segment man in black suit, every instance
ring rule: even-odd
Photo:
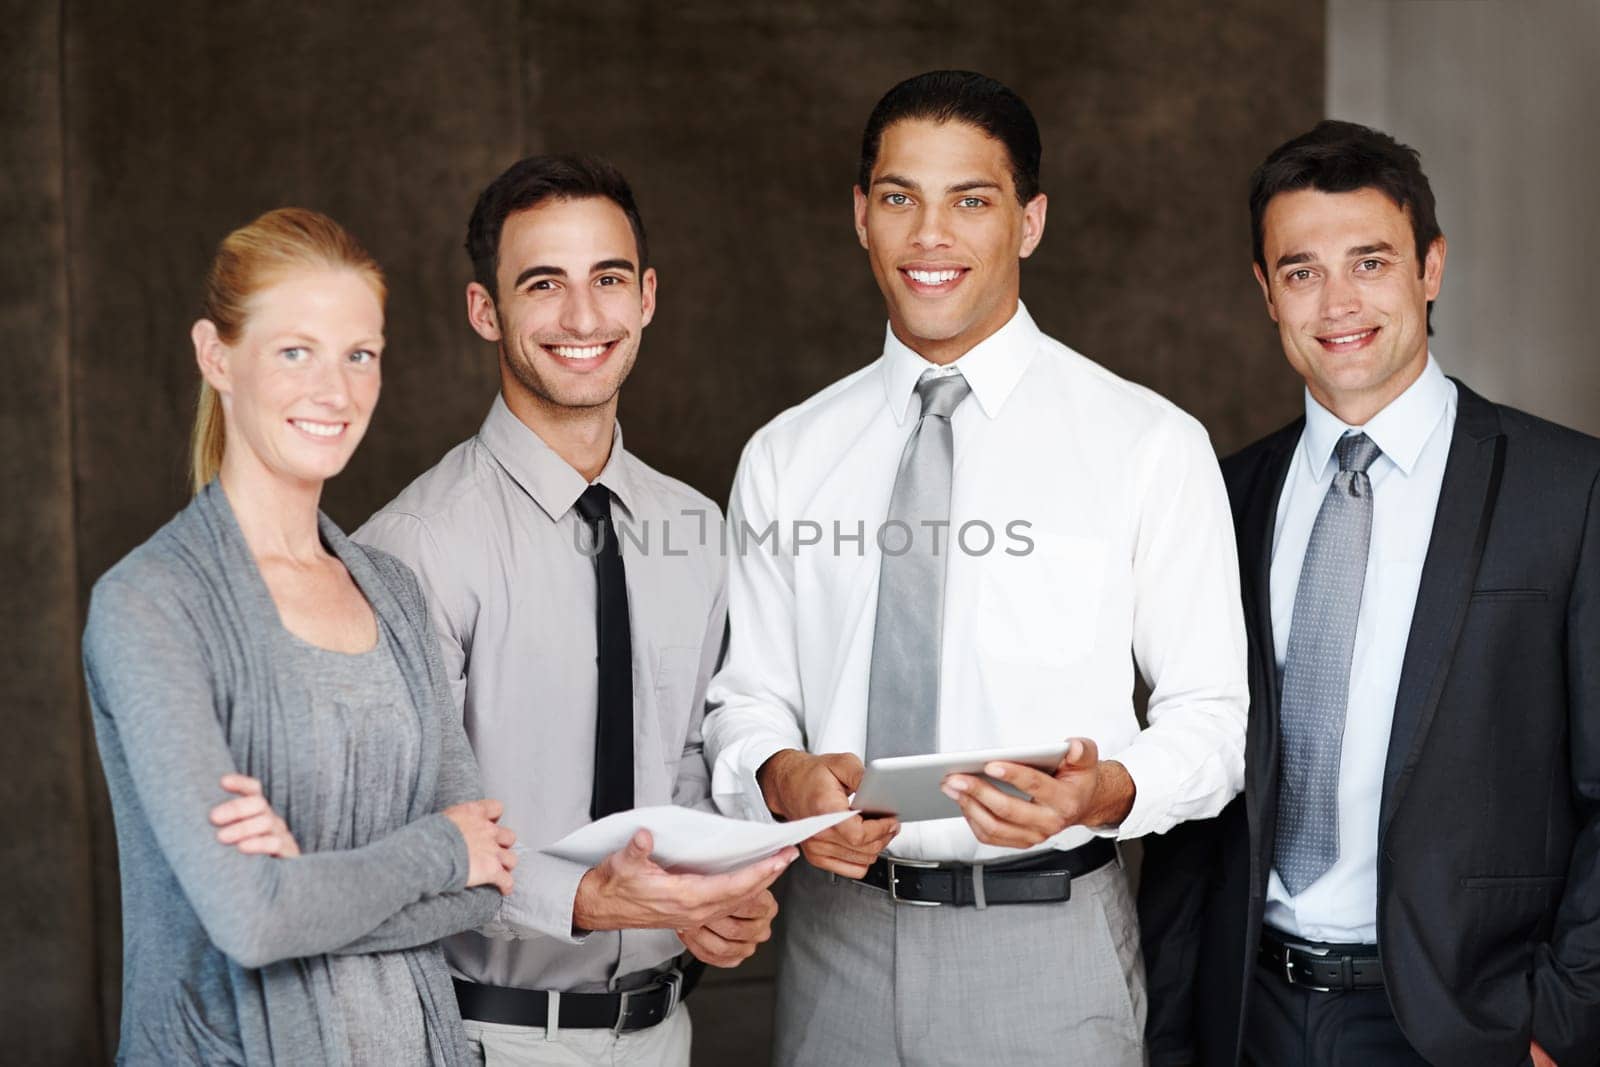
[[[1246,791],[1219,816],[1147,840],[1141,911],[1151,1001],[1148,1030],[1152,1064],[1381,1065],[1600,1064],[1600,441],[1488,401],[1443,375],[1428,350],[1428,314],[1442,282],[1446,249],[1417,153],[1374,129],[1327,121],[1273,151],[1251,179],[1255,271],[1290,364],[1306,381],[1306,416],[1223,462],[1236,528],[1251,649]]]

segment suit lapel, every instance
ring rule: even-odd
[[[1274,649],[1270,575],[1277,512],[1284,484],[1303,432],[1303,418],[1275,435],[1263,458],[1238,520],[1240,557],[1247,619],[1254,640],[1251,645],[1252,702],[1248,721],[1246,802],[1251,836],[1252,886],[1264,895],[1268,869],[1260,860],[1273,832],[1278,771],[1279,691]]]
[[[1403,796],[1433,720],[1464,621],[1496,501],[1504,459],[1504,438],[1495,406],[1457,382],[1458,395],[1457,416],[1413,615],[1395,703],[1380,812],[1379,839],[1381,844]]]

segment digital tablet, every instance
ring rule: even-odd
[[[994,761],[1018,763],[1047,772],[1053,771],[1069,750],[1069,743],[1064,741],[1046,745],[874,759],[868,766],[860,787],[852,799],[851,809],[868,814],[897,816],[903,823],[963,816],[959,806],[939,790],[945,776],[955,773],[979,775],[1002,790],[1025,799],[1025,795],[1007,783],[982,775],[983,766]]]

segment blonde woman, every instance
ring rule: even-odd
[[[314,212],[282,208],[226,237],[209,272],[203,314],[191,333],[203,383],[194,441],[194,500],[96,583],[85,638],[85,666],[96,734],[117,821],[125,929],[124,995],[119,1063],[458,1064],[466,1057],[455,1001],[437,938],[484,924],[511,886],[513,834],[498,824],[500,805],[480,798],[478,774],[448,693],[421,592],[412,573],[388,555],[353,544],[317,509],[323,482],[343,469],[366,429],[379,393],[385,287],[378,265],[339,225]]]

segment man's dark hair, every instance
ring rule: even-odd
[[[1013,181],[1019,201],[1025,205],[1039,192],[1039,174],[1042,149],[1037,124],[1027,104],[1009,88],[989,77],[969,71],[946,70],[928,72],[906,80],[891,88],[878,102],[868,119],[863,135],[857,185],[867,193],[885,129],[900,121],[923,120],[942,123],[954,120],[973,125],[1004,145],[1010,158]]]
[[[1327,193],[1344,193],[1370,188],[1380,191],[1408,215],[1413,230],[1419,275],[1424,271],[1427,252],[1433,241],[1442,235],[1435,213],[1435,199],[1428,179],[1421,168],[1419,152],[1380,131],[1353,122],[1323,120],[1310,131],[1288,141],[1273,150],[1251,176],[1250,201],[1253,259],[1265,275],[1269,269],[1265,261],[1263,220],[1268,203],[1279,194],[1308,188]],[[1432,300],[1428,304],[1431,331]]]
[[[505,220],[514,212],[532,208],[548,200],[609,199],[626,214],[636,242],[639,274],[649,265],[645,229],[628,182],[614,166],[604,160],[586,155],[567,154],[534,156],[519,160],[493,181],[480,193],[468,224],[465,246],[473,265],[475,279],[498,301],[496,279],[500,243]]]

